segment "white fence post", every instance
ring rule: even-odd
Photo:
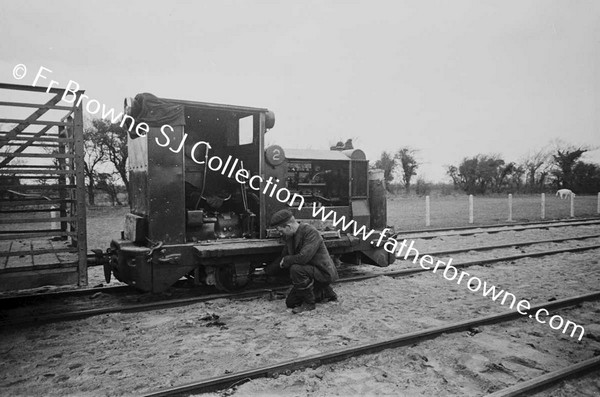
[[[508,218],[508,222],[512,222],[513,220],[513,212],[512,203],[513,205],[512,198],[513,198],[512,194],[508,194],[508,212],[509,210]]]
[[[570,217],[574,217],[574,196],[572,193],[570,196]]]
[[[598,196],[597,212],[599,215],[600,213],[600,193],[599,191]]]
[[[545,193],[541,193],[541,219],[544,220],[545,218]]]
[[[425,221],[427,227],[429,227],[431,223],[430,222],[430,197],[427,195],[425,198]]]
[[[469,224],[471,224],[474,222],[473,209],[473,194],[469,195]]]

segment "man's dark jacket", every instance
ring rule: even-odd
[[[330,282],[336,281],[338,277],[337,271],[323,240],[319,232],[311,224],[301,223],[293,237],[286,238],[286,245],[282,253],[283,259],[283,268],[289,268],[292,264],[310,265],[314,266],[320,270],[324,276],[328,277]]]

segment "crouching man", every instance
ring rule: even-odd
[[[285,246],[283,250],[281,260],[274,262],[265,269],[267,275],[274,275],[282,271],[289,271],[293,286],[286,300],[287,307],[293,308],[292,313],[299,313],[315,309],[315,301],[336,301],[337,297],[330,284],[338,279],[337,271],[320,234],[312,225],[297,222],[289,210],[281,210],[272,215],[271,226],[276,228],[285,239]]]

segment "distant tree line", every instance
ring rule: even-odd
[[[519,163],[513,162],[507,162],[498,155],[485,155],[479,154],[473,157],[463,159],[459,165],[447,165],[447,174],[452,180],[455,187],[469,194],[504,193],[516,192],[521,193],[538,193],[563,188],[567,188],[579,194],[592,194],[600,191],[600,165],[581,161],[582,155],[591,149],[584,147],[578,147],[562,144],[551,150],[540,150],[529,155]]]
[[[454,189],[470,194],[509,193],[539,193],[567,187],[578,194],[594,194],[600,191],[600,165],[583,161],[581,157],[593,148],[570,145],[560,141],[556,141],[553,149],[544,148],[529,154],[519,162],[508,162],[497,154],[486,155],[482,154],[464,158],[459,165],[446,165],[446,174],[451,178]],[[395,192],[394,187],[400,185],[409,194],[420,163],[416,158],[417,150],[409,147],[404,147],[393,153],[384,151],[373,166],[383,170],[387,188],[391,192]],[[417,195],[428,194],[432,185],[419,177],[414,185]],[[399,176],[399,184],[394,184],[395,176]]]
[[[477,155],[471,158],[466,158],[460,163],[458,167],[453,165],[448,166],[447,174],[453,179],[454,186],[464,191],[469,194],[484,194],[489,192],[496,193],[502,192],[506,190],[520,190],[522,186],[522,178],[525,173],[524,168],[512,162],[508,163],[498,156]]]

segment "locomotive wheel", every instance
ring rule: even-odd
[[[244,288],[248,283],[251,270],[250,263],[238,263],[217,267],[215,274],[215,285],[219,290],[228,291],[235,291]]]
[[[105,280],[107,284],[111,282],[112,271],[113,267],[117,266],[118,256],[118,252],[115,244],[111,242],[111,246],[108,250],[107,248],[108,262],[103,263],[103,268],[104,272]]]

